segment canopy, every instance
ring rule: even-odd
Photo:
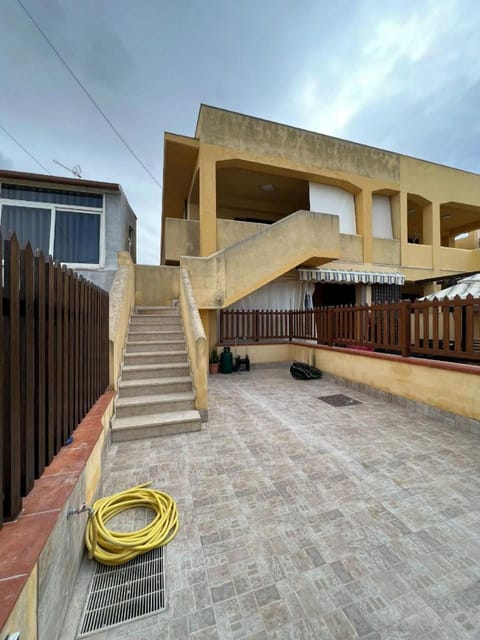
[[[302,268],[298,270],[300,280],[316,281],[321,282],[345,283],[380,284],[403,285],[405,282],[405,276],[401,273],[397,272],[373,271],[365,271],[344,269],[322,268],[316,268],[310,269]]]
[[[423,300],[432,300],[435,298],[440,300],[446,298],[452,299],[458,296],[463,299],[470,295],[471,295],[475,298],[480,298],[480,273],[477,273],[462,279],[456,284],[421,298]]]

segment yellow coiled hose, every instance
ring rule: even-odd
[[[114,495],[98,499],[94,504],[88,522],[85,534],[85,541],[88,551],[89,558],[94,558],[100,563],[112,566],[122,564],[154,548],[165,545],[175,538],[179,526],[176,502],[168,494],[152,489],[146,488],[152,483],[148,482]],[[112,531],[105,526],[107,522],[122,511],[139,507],[148,508],[155,512],[155,516],[150,523],[140,530],[128,533]]]

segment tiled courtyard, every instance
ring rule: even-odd
[[[411,410],[351,389],[331,379],[303,382],[292,379],[287,366],[210,377],[210,419],[201,432],[112,445],[104,491],[107,495],[152,479],[154,487],[174,495],[182,521],[178,537],[167,547],[167,587],[168,611],[94,636],[97,640],[228,639],[361,639],[382,640],[401,638],[441,640],[480,638],[480,436],[450,428]],[[79,578],[62,640],[73,640],[92,567],[85,563]],[[341,392],[361,402],[336,408],[317,398]]]

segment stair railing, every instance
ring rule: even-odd
[[[207,419],[208,411],[208,354],[207,341],[204,329],[196,303],[188,271],[184,268],[180,268],[180,307],[185,335],[188,357],[189,357],[196,397],[195,398],[195,407],[201,415],[203,420]]]

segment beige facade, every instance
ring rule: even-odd
[[[480,175],[470,173],[382,150],[207,106],[201,105],[194,138],[165,134],[161,262],[165,265],[184,265],[189,273],[195,297],[204,321],[213,310],[230,305],[268,283],[301,266],[318,266],[357,270],[396,272],[405,275],[406,291],[415,296],[436,289],[433,281],[460,273],[480,271],[480,249],[477,242],[480,225]],[[211,318],[206,323],[206,330],[215,325]]]

